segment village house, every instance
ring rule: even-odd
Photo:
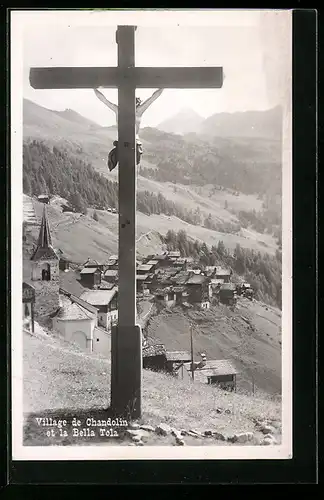
[[[49,204],[50,202],[50,196],[48,195],[39,195],[37,198],[39,202],[46,204]]]
[[[193,266],[189,267],[191,268],[187,267],[187,271],[194,274],[199,275],[202,273],[202,270],[199,268]]]
[[[70,262],[66,257],[60,256],[59,263],[59,269],[62,271],[68,271],[70,268]]]
[[[106,331],[98,326],[98,309],[64,289],[60,288],[60,308],[53,318],[53,328],[67,341],[73,343],[86,352],[92,352],[101,354],[109,358],[111,351],[111,335]]]
[[[166,351],[166,355],[165,371],[174,375],[179,376],[179,372],[182,367],[186,371],[185,364],[191,361],[191,356],[188,352],[184,351]],[[182,377],[180,374],[180,378],[186,378],[182,371]]]
[[[238,373],[236,368],[233,363],[228,360],[208,360],[203,367],[195,370],[194,375],[196,381],[206,384],[211,384],[216,385],[223,389],[232,391],[236,391],[236,377]]]
[[[176,304],[182,304],[188,300],[189,293],[186,290],[185,286],[173,286],[173,292],[175,293],[176,297]]]
[[[139,265],[136,270],[137,275],[146,275],[150,273],[152,273],[154,265],[150,264],[141,264],[143,265]]]
[[[98,322],[97,315],[97,309],[91,306],[74,295],[60,289],[60,309],[52,316],[53,324],[53,329],[61,335],[64,340],[78,345],[83,351],[92,352],[93,348],[93,339],[94,329]]]
[[[34,315],[35,293],[35,289],[29,283],[23,282],[22,292],[23,312],[23,328],[33,333],[34,331]]]
[[[105,264],[101,263],[99,263],[94,259],[92,259],[88,258],[86,262],[83,264],[83,268],[96,268],[103,272],[105,267]]]
[[[181,270],[185,270],[187,267],[187,263],[185,258],[179,257],[180,258],[175,258],[175,259],[172,264],[174,268]]]
[[[91,305],[98,309],[98,325],[104,327],[106,330],[111,331],[111,327],[117,322],[118,316],[118,291],[116,286],[110,290],[102,289],[104,290],[90,290],[83,293],[80,298]]]
[[[153,276],[148,284],[149,289],[151,293],[153,293],[158,290],[162,289],[162,290],[166,288],[171,286],[173,283],[171,279],[176,273],[176,271],[167,269],[169,270],[160,269],[157,273],[153,275]]]
[[[118,256],[114,255],[110,257],[105,267],[106,270],[118,270]]]
[[[147,262],[146,261],[146,265],[151,266],[149,273],[150,271],[150,273],[155,272],[158,268],[159,261],[154,259],[152,259]]]
[[[206,266],[205,269],[206,273],[210,274],[209,273],[211,274],[209,275],[214,275],[216,273],[217,267],[218,266]]]
[[[80,279],[81,285],[87,288],[92,288],[97,285],[101,284],[101,272],[99,268],[85,267],[80,272]]]
[[[143,347],[142,351],[143,363],[143,369],[149,369],[155,371],[165,371],[166,355],[166,350],[164,344],[156,344],[149,346]]]
[[[137,293],[144,293],[144,290],[146,290],[148,285],[147,286],[147,282],[149,275],[150,274],[137,274],[136,277],[136,289]]]
[[[229,283],[231,278],[232,272],[232,270],[228,269],[224,269],[218,266],[217,265],[216,271],[214,275],[216,279],[223,279],[224,281],[224,283]]]
[[[103,277],[103,279],[109,283],[116,283],[118,280],[118,270],[108,269],[104,272]]]
[[[185,367],[185,363],[192,360],[189,353],[184,351],[167,351],[163,344],[156,344],[149,346],[143,346],[142,354],[143,360],[143,368],[155,371],[163,371],[179,377],[183,379],[189,380],[188,373]]]
[[[220,287],[219,292],[219,301],[224,304],[229,305],[234,305],[236,301],[237,297],[236,290],[236,286],[232,283],[225,283]]]
[[[218,297],[220,288],[224,283],[224,281],[225,280],[221,279],[212,278],[210,281],[210,297]]]
[[[181,256],[181,255],[180,251],[170,251],[166,253],[169,258],[180,258]]]
[[[174,292],[172,287],[167,287],[165,288],[156,290],[154,293],[156,301],[161,304],[162,304],[167,307],[171,307],[175,305],[176,303],[176,295]]]
[[[209,281],[207,277],[203,275],[196,275],[194,274],[186,281],[185,286],[189,294],[188,299],[189,304],[199,305],[203,309],[209,309],[210,305],[209,296]]]
[[[162,269],[170,266],[171,264],[171,263],[170,259],[166,253],[163,254],[151,255],[149,259],[147,259],[147,261],[152,260],[157,261],[156,268],[157,269]]]

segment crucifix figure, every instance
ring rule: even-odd
[[[136,111],[135,88],[221,88],[223,83],[223,71],[221,67],[181,67],[175,68],[135,67],[135,26],[118,26],[116,36],[118,51],[118,67],[108,68],[70,67],[32,68],[30,72],[30,82],[33,88],[39,89],[104,88],[118,88],[118,142],[119,170],[118,174],[119,192],[119,273],[118,296],[118,325],[112,329],[111,378],[111,408],[114,414],[131,418],[141,417],[142,359],[142,336],[140,327],[136,323],[136,167]]]
[[[143,102],[142,102],[140,98],[136,97],[136,163],[139,164],[141,157],[143,151],[141,142],[138,135],[139,133],[140,125],[143,114],[148,108],[162,93],[164,89],[159,89],[153,93],[152,96]],[[118,126],[118,106],[107,99],[98,89],[94,89],[95,94],[101,102],[102,102],[110,109],[115,113],[117,128]],[[117,151],[118,145],[118,141],[113,141],[114,149],[110,151],[108,158],[108,167],[110,171],[116,167],[118,163],[118,155]]]

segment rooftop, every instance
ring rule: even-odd
[[[145,281],[149,276],[148,274],[144,274],[142,275],[136,275],[136,280],[141,281]]]
[[[191,360],[191,356],[189,352],[183,351],[167,351],[166,354],[167,361],[173,361],[190,362]]]
[[[114,277],[118,275],[118,270],[109,270],[109,269],[105,271],[104,276]]]
[[[185,291],[185,287],[183,286],[174,286],[173,288],[173,292],[178,293],[183,292]]]
[[[145,264],[148,265],[153,266],[157,264],[158,264],[159,261],[157,260],[150,260]]]
[[[39,235],[38,237],[37,246],[33,254],[32,255],[30,260],[36,261],[39,260],[44,260],[59,259],[59,257],[52,245],[52,242],[49,225],[47,218],[46,206],[44,205]]]
[[[231,283],[225,283],[221,285],[220,289],[221,291],[228,290],[234,291],[236,288],[235,284]]]
[[[203,275],[199,274],[199,275],[194,274],[187,280],[186,284],[190,284],[188,285],[195,284],[202,284],[206,281],[206,277]]]
[[[216,279],[211,279],[211,284],[214,285],[222,284],[224,283],[224,279],[218,279],[214,278]]]
[[[80,298],[85,301],[92,305],[97,306],[101,306],[108,305],[114,297],[117,291],[117,288],[114,288],[110,290],[90,290],[83,293]]]
[[[239,373],[237,369],[231,361],[227,360],[207,360],[205,367],[196,370],[195,375],[199,373],[206,377],[215,376],[227,375],[231,375]]]
[[[142,352],[142,356],[145,357],[150,357],[162,355],[166,356],[166,350],[164,345],[160,344],[156,345],[152,345],[147,347],[143,347]]]
[[[88,258],[86,262],[82,265],[85,267],[97,267],[99,265],[97,261],[93,259]]]
[[[163,260],[164,260],[168,257],[164,254],[157,254],[159,255],[154,255],[154,260],[160,261]]]
[[[83,305],[83,301],[75,300],[77,298],[67,294],[62,293],[60,299],[61,305],[54,317],[63,320],[83,320],[92,319],[96,317],[97,311],[94,307],[91,312],[89,305]]]
[[[141,264],[143,265],[139,265],[137,269],[137,271],[149,271],[153,266],[149,264]]]
[[[175,275],[172,279],[172,281],[176,283],[178,285],[182,285],[186,283],[190,277],[191,276],[189,272],[185,271],[181,271]]]
[[[71,302],[76,303],[83,307],[83,308],[87,310],[91,313],[97,313],[97,309],[96,308],[80,298],[63,288],[59,288],[59,293],[69,298]]]
[[[180,251],[169,251],[167,255],[169,256],[167,257],[180,257],[181,255]]]
[[[217,268],[216,270],[216,274],[217,276],[221,276],[222,275],[227,276],[231,274],[231,271],[228,269]]]
[[[62,320],[75,320],[92,319],[95,315],[91,313],[77,303],[73,303],[71,302],[70,304],[64,303],[60,308],[57,313],[55,317]]]
[[[97,272],[101,272],[100,271],[98,268],[94,267],[95,268],[91,267],[87,267],[83,268],[80,272],[80,274],[94,274],[97,270]]]

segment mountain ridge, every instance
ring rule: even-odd
[[[185,108],[171,117],[159,124],[156,128],[162,131],[184,135],[190,133],[194,133],[204,136],[235,137],[256,137],[274,139],[281,139],[282,110],[280,106],[276,106],[267,110],[252,110],[216,113],[204,119],[190,108]]]

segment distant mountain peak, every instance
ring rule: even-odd
[[[196,111],[189,107],[183,107],[173,116],[159,124],[157,128],[165,132],[184,135],[190,133],[196,132],[199,130],[200,126],[204,120]]]

